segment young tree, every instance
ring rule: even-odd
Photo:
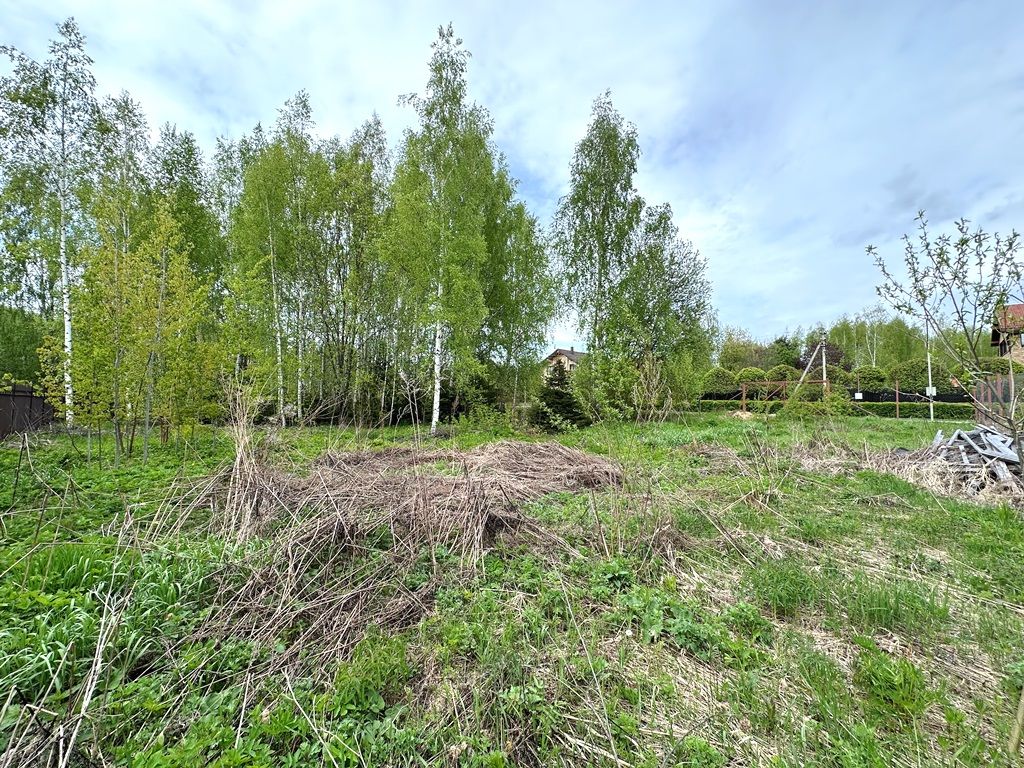
[[[625,121],[612,104],[609,91],[595,100],[587,133],[577,146],[571,165],[570,191],[560,201],[555,215],[553,241],[565,277],[567,296],[578,317],[579,326],[592,349],[604,349],[608,336],[615,289],[630,263],[630,252],[643,211],[643,202],[632,183],[640,152],[635,127]]]
[[[485,110],[468,102],[465,75],[469,56],[450,25],[439,30],[430,65],[430,75],[425,95],[408,99],[420,116],[420,130],[407,134],[393,189],[394,202],[386,249],[392,268],[402,273],[421,322],[431,328],[432,389],[431,434],[436,434],[440,416],[442,369],[446,357],[450,358],[454,374],[475,366],[474,346],[486,312],[481,274],[487,255],[484,209],[494,166],[489,140],[493,128]]]
[[[955,234],[943,234],[934,239],[929,232],[924,211],[917,214],[918,230],[916,239],[904,234],[903,266],[907,277],[899,277],[873,245],[866,249],[883,276],[878,291],[880,297],[896,310],[916,319],[923,324],[930,338],[957,366],[976,381],[986,382],[983,358],[991,325],[1000,306],[1024,300],[1024,271],[1020,259],[1020,238],[1015,231],[1005,238],[987,233],[979,227],[972,231],[966,219],[957,221]],[[992,422],[1008,429],[1021,456],[1022,420],[1014,376],[1010,376],[1011,396],[1008,409],[991,408],[980,402],[974,402]],[[1020,344],[1019,335],[1011,340],[1015,346]]]
[[[63,331],[63,381],[65,418],[69,424],[73,421],[74,392],[72,378],[72,290],[75,275],[73,229],[81,213],[80,196],[87,174],[90,139],[95,122],[94,77],[91,71],[92,59],[85,53],[84,38],[72,18],[58,25],[58,38],[50,44],[48,60],[39,63],[9,46],[0,50],[12,60],[13,74],[0,80],[0,98],[3,108],[0,118],[0,136],[3,140],[4,176],[27,175],[36,179],[45,199],[46,237],[55,240]]]

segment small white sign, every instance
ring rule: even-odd
[[[937,394],[937,388],[933,386],[929,387],[926,387],[925,392],[926,396],[931,397],[935,397]]]
[[[863,400],[863,393],[858,391],[854,393],[854,399],[857,400]]]

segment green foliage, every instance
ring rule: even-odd
[[[703,381],[703,385],[704,393],[712,395],[723,394],[730,394],[738,391],[738,384],[736,375],[729,370],[720,366],[717,366],[710,369],[705,375]]]
[[[635,586],[619,597],[618,602],[625,617],[629,623],[638,627],[640,640],[651,643],[667,638],[680,649],[702,660],[718,659],[728,666],[743,669],[756,666],[762,662],[762,653],[752,645],[743,632],[733,635],[729,630],[731,625],[743,630],[752,630],[761,642],[770,637],[765,635],[766,629],[747,610],[720,615],[709,612],[692,601],[685,601],[663,590],[639,586]]]
[[[0,339],[5,340],[0,346],[0,377],[4,377],[22,382],[36,382],[40,374],[40,365],[37,349],[43,345],[44,325],[43,319],[34,313],[15,308],[0,305]]]
[[[895,658],[879,649],[875,643],[867,638],[857,638],[856,642],[861,647],[855,660],[853,679],[854,684],[863,691],[866,697],[865,710],[870,718],[884,722],[905,722],[919,720],[937,697],[934,691],[930,690],[923,674],[913,663],[904,658]]]
[[[802,372],[791,365],[785,364],[778,364],[767,370],[766,375],[768,381],[798,381]]]
[[[961,421],[969,421],[974,419],[975,413],[973,403],[957,403],[935,402],[934,407],[935,418],[939,419]],[[872,415],[890,418],[896,418],[896,402],[857,402],[853,411],[854,415]],[[904,401],[899,404],[899,414],[901,418],[929,418],[929,402],[908,402]]]
[[[888,382],[890,387],[895,387],[897,382],[901,391],[923,394],[928,384],[928,367],[926,359],[916,359],[903,362],[892,367],[888,372]],[[932,381],[939,394],[948,394],[956,391],[950,382],[951,375],[947,368],[933,358],[932,365]]]
[[[671,754],[673,765],[677,768],[721,768],[726,765],[726,758],[721,752],[700,737],[690,735],[685,737],[672,748]]]
[[[980,357],[978,361],[980,365],[980,371],[981,375],[990,374],[1006,375],[1010,373],[1011,361],[1009,357],[990,356],[988,357]],[[1024,373],[1024,363],[1017,361],[1013,361],[1013,367],[1016,373]]]
[[[731,371],[738,372],[747,367],[764,367],[774,365],[776,361],[769,359],[768,352],[763,345],[755,341],[744,331],[740,329],[729,327],[725,331],[718,357],[718,365]]]
[[[780,415],[790,418],[828,417],[832,418],[850,415],[853,411],[853,402],[845,388],[838,386],[831,386],[825,396],[821,395],[821,385],[804,385],[791,395],[780,410]]]
[[[558,432],[577,428],[586,425],[588,421],[575,397],[569,374],[560,361],[546,372],[543,386],[539,395],[537,407],[533,417],[534,423],[548,431]]]
[[[839,366],[831,364],[827,366],[827,378],[830,385],[836,387],[851,387],[851,378],[849,372]]]
[[[758,367],[749,366],[740,370],[737,374],[737,382],[741,384],[746,383],[759,383],[767,380],[767,375],[765,371]]]
[[[881,368],[869,365],[865,365],[854,369],[850,372],[850,386],[866,392],[879,392],[888,388],[888,376],[885,370]]]
[[[820,605],[824,599],[823,587],[820,579],[808,572],[798,560],[789,558],[781,560],[765,562],[753,569],[745,576],[743,586],[750,596],[771,611],[773,615],[785,618],[792,617],[807,609]]]
[[[571,378],[572,392],[587,418],[594,421],[632,419],[636,414],[635,398],[641,374],[634,362],[622,355],[601,351],[590,351],[575,369]]]

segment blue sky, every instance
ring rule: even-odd
[[[1017,2],[669,2],[373,3],[47,2],[0,1],[0,40],[41,58],[59,20],[73,14],[86,34],[101,94],[127,90],[143,104],[153,126],[169,121],[194,132],[208,149],[217,135],[240,136],[257,122],[272,123],[278,107],[299,89],[308,89],[320,133],[346,135],[376,110],[395,142],[414,116],[397,102],[401,94],[421,91],[436,27],[451,20],[471,53],[470,94],[494,116],[496,140],[521,183],[521,194],[545,225],[567,185],[569,159],[586,126],[593,97],[610,87],[616,107],[638,127],[643,155],[636,184],[648,202],[671,202],[679,226],[707,258],[720,320],[764,338],[862,309],[875,302],[876,271],[863,249],[872,242],[893,260],[900,257],[899,235],[913,228],[916,211],[924,207],[937,230],[963,215],[990,230],[1024,229],[1024,4]],[[553,329],[553,343],[574,343],[570,321]]]

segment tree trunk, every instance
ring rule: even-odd
[[[303,386],[304,364],[304,311],[303,300],[300,296],[298,309],[297,350],[297,365],[298,369],[297,374],[297,419],[301,423],[304,415],[303,408],[303,398],[304,390]]]
[[[433,399],[430,432],[432,436],[436,435],[438,426],[440,411],[441,377],[442,331],[442,324],[440,318],[435,321],[433,353]],[[437,310],[439,313],[442,294],[442,287],[439,280],[437,291]]]
[[[272,231],[269,225],[269,210],[268,212],[268,237],[271,254],[271,271],[272,293],[275,333],[275,346],[279,416],[280,427],[286,426],[285,405],[285,391],[283,361],[283,335],[281,325],[276,268],[276,259]]]
[[[71,370],[72,356],[71,278],[66,233],[66,192],[62,189],[59,195],[59,262],[61,274],[61,286],[64,333],[64,349],[63,372],[65,415],[67,427],[73,426],[73,404],[74,396]]]
[[[120,419],[120,365],[121,351],[119,345],[115,352],[115,356],[113,368],[112,394],[113,404],[113,412],[112,419],[114,434],[114,461],[115,467],[119,466],[121,455],[123,451],[123,438],[122,427]]]

